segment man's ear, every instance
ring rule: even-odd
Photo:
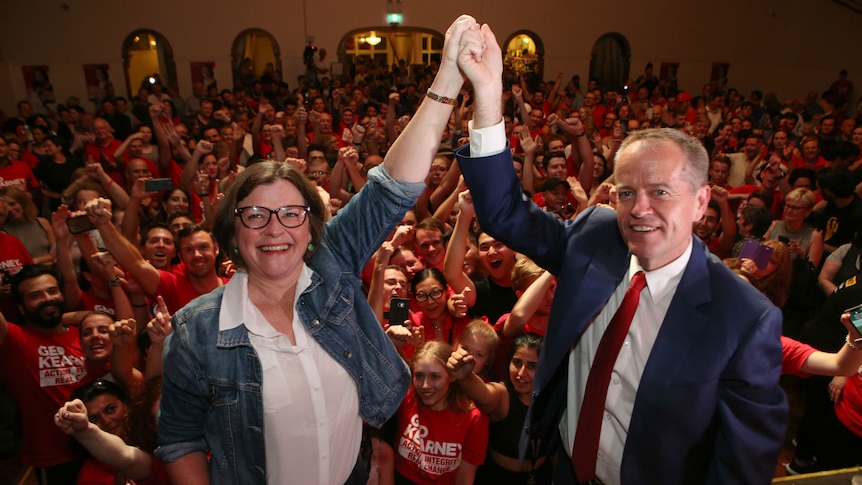
[[[696,223],[702,219],[708,206],[711,195],[711,187],[708,185],[704,185],[698,189],[695,197],[696,203],[693,222]]]

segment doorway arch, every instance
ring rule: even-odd
[[[258,28],[250,28],[239,33],[234,40],[231,51],[233,84],[237,86],[243,86],[250,90],[253,80],[262,78],[265,74],[276,77],[281,80],[282,67],[279,45],[275,38],[268,31]]]
[[[344,75],[352,78],[359,71],[365,70],[374,63],[397,66],[399,73],[413,78],[419,73],[424,71],[424,67],[435,63],[439,64],[441,59],[444,35],[434,30],[416,27],[406,27],[378,26],[351,30],[342,37],[338,45],[337,57],[340,65],[332,65],[336,72],[332,72],[333,76]]]
[[[178,86],[173,50],[169,42],[163,34],[151,29],[139,29],[129,34],[122,43],[122,52],[128,97],[133,100],[144,80],[155,74],[171,89],[176,90]]]
[[[610,88],[618,88],[624,85],[629,76],[631,57],[631,50],[629,42],[622,34],[611,32],[603,35],[596,41],[593,47],[590,64],[590,77],[598,80],[599,86],[605,89]]]
[[[504,44],[504,69],[508,72],[504,72],[504,77],[514,82],[518,75],[523,76],[531,90],[535,90],[543,79],[545,50],[542,39],[534,32],[527,30],[521,30],[513,33],[506,40]]]

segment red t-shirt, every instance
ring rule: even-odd
[[[814,347],[786,337],[781,335],[782,351],[782,374],[793,375],[803,377],[807,377],[811,374],[803,373],[801,369],[803,365],[807,360],[811,354],[817,351]]]
[[[724,258],[725,256],[721,246],[721,241],[720,237],[713,237],[704,242],[710,251],[710,252],[720,258]]]
[[[445,342],[451,345],[458,341],[463,330],[474,319],[470,317],[454,318],[447,311],[443,311],[446,318],[442,330]],[[432,340],[436,330],[429,318],[427,318],[423,312],[419,311],[410,315],[410,320],[414,326],[421,325],[425,336],[425,341]],[[451,288],[446,290],[451,292]]]
[[[828,167],[828,162],[823,156],[819,156],[814,165],[813,166],[807,165],[805,163],[801,157],[795,157],[792,159],[793,167],[794,169],[799,168],[810,168],[818,172],[824,168]]]
[[[459,467],[462,461],[478,466],[484,462],[488,441],[488,418],[475,408],[465,412],[458,412],[447,409],[438,412],[419,404],[411,388],[398,410],[398,435],[396,444],[395,469],[401,475],[416,484],[453,484]]]
[[[20,161],[28,165],[32,169],[36,168],[40,162],[39,158],[32,153],[28,152],[22,152]]]
[[[11,277],[19,272],[24,266],[34,264],[30,255],[23,243],[16,237],[0,232],[0,273],[6,273],[2,276],[9,283]],[[19,316],[17,305],[9,298],[0,298],[0,312],[10,321],[17,321]]]
[[[116,315],[113,298],[104,299],[82,291],[81,294],[81,300],[76,310],[81,311],[100,311],[105,312],[111,315]]]
[[[124,167],[117,165],[113,156],[117,149],[122,143],[118,140],[112,138],[106,147],[102,147],[95,143],[89,143],[85,148],[85,161],[91,159],[93,162],[102,164],[104,171],[117,183],[122,187],[126,186]]]
[[[173,267],[171,272],[159,270],[160,276],[160,281],[155,294],[163,297],[170,313],[173,314],[194,299],[202,295],[192,286],[185,273],[185,268],[184,264],[179,264]],[[221,278],[223,284],[227,282],[228,278]]]
[[[23,162],[15,160],[9,160],[9,164],[0,168],[0,187],[14,187],[24,192],[29,192],[40,187],[39,183],[29,166]]]
[[[838,418],[842,424],[858,436],[862,436],[862,374],[857,369],[857,373],[848,377],[841,397],[836,404],[835,411]]]
[[[78,475],[77,481],[77,485],[113,485],[115,482],[116,470],[112,467],[100,461],[90,458],[83,465]],[[171,482],[164,464],[148,452],[151,458],[152,470],[150,477],[145,480],[131,481],[126,482],[138,485],[169,485]]]
[[[46,467],[69,462],[78,458],[79,454],[72,446],[72,438],[63,433],[53,422],[53,416],[62,405],[69,400],[72,392],[82,384],[100,376],[91,376],[87,374],[79,339],[77,327],[63,333],[49,333],[9,324],[7,336],[0,345],[0,377],[5,382],[17,404],[21,415],[23,434],[22,463],[39,467]]]
[[[32,258],[23,243],[17,237],[4,233],[0,232],[0,270],[10,276],[17,274],[24,266],[34,264]]]
[[[546,202],[541,191],[537,191],[533,196],[533,201],[541,208],[545,208]],[[572,206],[577,207],[577,203],[570,189],[567,192],[567,197],[568,203],[574,205]]]
[[[592,107],[592,112],[594,120],[594,127],[602,127],[605,116],[608,111],[606,106],[598,104]]]

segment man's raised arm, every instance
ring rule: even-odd
[[[111,204],[109,200],[102,198],[90,200],[85,209],[89,219],[98,230],[108,250],[119,265],[138,281],[144,291],[151,296],[157,291],[160,279],[159,271],[143,258],[138,248],[131,242],[125,238],[111,222]]]

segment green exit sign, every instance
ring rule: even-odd
[[[402,14],[400,13],[388,13],[387,16],[387,22],[391,24],[397,23],[401,23],[402,21]]]

